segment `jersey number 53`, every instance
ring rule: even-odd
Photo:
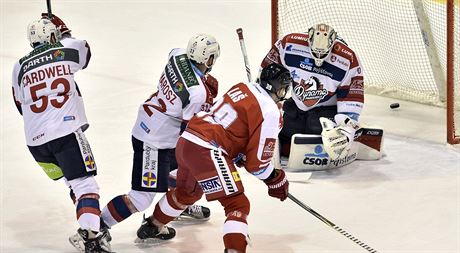
[[[49,99],[47,95],[39,95],[39,93],[47,88],[46,82],[43,82],[36,85],[30,86],[30,92],[31,98],[34,103],[30,107],[32,112],[36,113],[40,113],[45,111],[49,104],[56,108],[60,108],[66,103],[69,98],[70,84],[68,80],[64,78],[57,78],[52,82],[50,87],[51,91],[59,90],[61,86],[64,90],[59,92],[58,91],[57,96],[62,97],[61,99],[52,98],[54,99]]]

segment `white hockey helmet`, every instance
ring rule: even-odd
[[[190,39],[188,43],[187,50],[187,55],[189,59],[195,61],[196,63],[203,64],[210,70],[213,66],[220,54],[220,48],[219,44],[213,36],[206,34],[197,34]],[[212,56],[212,62],[208,66],[208,61]]]
[[[329,54],[331,50],[332,46],[334,42],[337,37],[335,30],[327,24],[322,23],[312,26],[314,27],[309,28],[308,32],[309,36],[309,40],[312,56],[314,58],[316,66],[321,66]]]
[[[61,39],[61,34],[59,30],[50,20],[46,19],[38,19],[40,20],[35,20],[31,22],[28,26],[27,31],[28,39],[32,47],[43,44],[51,44],[51,40],[54,36],[56,42]]]

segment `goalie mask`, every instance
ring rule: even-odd
[[[207,68],[208,73],[212,68],[220,54],[220,47],[218,43],[214,37],[210,35],[204,34],[197,34],[190,39],[188,43],[187,50],[187,55],[189,59],[195,62],[200,64],[204,64]]]
[[[51,21],[47,19],[40,19],[31,22],[28,26],[27,31],[28,39],[32,47],[35,47],[39,45],[55,43],[61,39],[61,33]],[[51,40],[54,39],[54,41]]]
[[[261,73],[259,83],[260,81],[260,86],[264,89],[271,95],[275,102],[279,102],[280,101],[285,100],[285,96],[286,96],[292,83],[292,78],[289,72],[285,67],[277,63],[273,63],[263,68]]]
[[[318,67],[322,65],[324,60],[326,59],[330,52],[333,44],[337,36],[337,35],[334,29],[328,25],[324,24],[318,24],[308,29],[309,38],[309,42],[311,50],[312,57],[315,59],[315,63]]]

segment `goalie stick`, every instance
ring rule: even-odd
[[[307,211],[327,225],[329,226],[357,244],[368,251],[369,252],[373,253],[377,253],[377,250],[374,249],[353,236],[343,229],[333,223],[309,207],[292,195],[292,194],[288,193],[288,198],[292,200],[295,203]]]

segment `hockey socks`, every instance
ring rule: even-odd
[[[99,195],[94,193],[89,193],[91,194],[86,194],[82,195],[79,199],[76,207],[77,219],[82,229],[86,229],[98,232],[100,229],[100,216],[101,212],[99,208]]]
[[[116,224],[126,219],[132,215],[132,214],[137,212],[136,208],[132,205],[127,195],[119,195],[111,200],[104,208],[101,215],[102,218],[109,228]]]

